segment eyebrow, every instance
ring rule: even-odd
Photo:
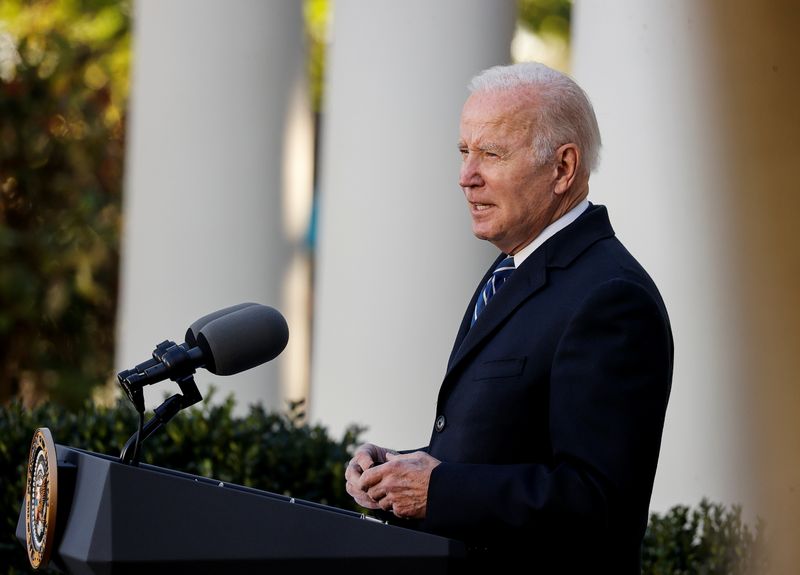
[[[496,143],[490,142],[486,143],[480,144],[474,148],[482,152],[503,153],[507,151],[506,148]],[[470,147],[463,141],[458,141],[458,149],[461,150]]]
[[[506,148],[496,143],[490,142],[478,146],[478,150],[485,152],[490,152],[498,154],[504,153],[506,150]]]

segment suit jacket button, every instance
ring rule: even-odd
[[[437,432],[441,432],[444,428],[446,424],[446,419],[444,415],[439,415],[435,422],[435,428]]]

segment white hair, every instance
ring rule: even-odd
[[[535,110],[537,123],[533,144],[534,153],[539,164],[548,161],[557,148],[566,143],[575,143],[583,156],[584,168],[588,174],[598,166],[601,138],[594,110],[585,92],[567,75],[536,62],[526,62],[505,66],[496,66],[483,71],[473,78],[468,86],[470,93],[504,91],[519,88],[533,88],[539,103]]]

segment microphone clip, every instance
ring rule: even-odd
[[[140,364],[129,370],[124,370],[118,373],[117,377],[120,385],[138,412],[142,413],[144,409],[143,388],[147,385],[170,379],[179,383],[188,377],[190,381],[196,369],[196,365],[202,361],[202,352],[198,347],[190,348],[185,344],[179,345],[172,341],[165,340],[156,346],[152,354],[152,358]],[[197,392],[196,385],[193,390]]]
[[[119,383],[141,418],[139,428],[128,440],[122,450],[120,457],[122,463],[136,463],[139,445],[151,435],[162,428],[181,410],[200,402],[202,398],[193,376],[202,354],[199,348],[190,348],[185,344],[179,345],[172,341],[164,341],[156,346],[152,354],[152,358],[136,366],[132,369],[119,372],[117,376]],[[170,378],[177,383],[182,393],[171,396],[159,406],[154,409],[154,415],[144,426],[142,422],[145,410],[143,388],[148,385],[162,381]]]

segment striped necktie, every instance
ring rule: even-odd
[[[490,299],[500,288],[515,269],[514,259],[513,256],[509,256],[502,260],[492,273],[481,292],[476,302],[471,322],[473,326],[478,316],[484,310]]]

